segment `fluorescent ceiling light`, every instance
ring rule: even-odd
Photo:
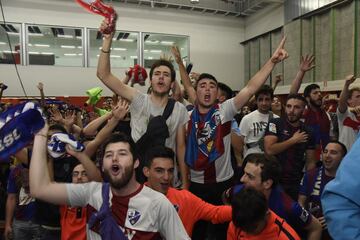
[[[128,49],[124,48],[113,48],[113,50],[118,51],[126,51]]]
[[[21,35],[19,33],[13,32],[6,32],[10,35]]]
[[[149,60],[152,60],[154,58],[152,57],[148,57]]]
[[[37,52],[29,52],[29,54],[32,54],[37,55],[41,53]]]
[[[82,56],[84,54],[80,53],[79,52],[78,56]]]
[[[166,45],[172,45],[176,42],[170,41],[161,41],[161,44]]]
[[[82,39],[82,36],[76,36],[77,39]]]
[[[75,47],[76,46],[70,45],[61,45],[61,48],[74,49]]]
[[[34,46],[39,47],[50,47],[50,45],[44,44],[34,44]]]
[[[75,38],[71,35],[57,35],[57,37],[62,38]]]
[[[50,52],[41,52],[42,55],[54,55],[54,53]]]
[[[159,50],[150,50],[151,53],[161,53],[163,51]]]
[[[15,54],[19,52],[15,51],[4,50],[3,53],[14,53]]]
[[[77,48],[82,49],[82,46],[78,46]]]
[[[29,46],[33,46],[30,42],[28,45]]]
[[[121,56],[119,55],[110,55],[111,58],[121,58]]]
[[[44,34],[40,33],[28,33],[29,36],[44,36]]]
[[[136,40],[132,39],[119,39],[119,41],[128,42],[133,42]]]
[[[149,52],[149,50],[147,49],[145,49],[144,52]]]
[[[76,56],[78,54],[74,53],[65,53],[64,56]]]
[[[131,59],[137,59],[137,56],[130,56]]]
[[[155,41],[150,40],[146,40],[145,43],[150,44],[157,44],[160,42],[157,40],[153,40]]]
[[[0,42],[0,45],[6,45],[6,43],[4,42]]]

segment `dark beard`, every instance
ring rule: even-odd
[[[311,105],[317,108],[321,108],[322,104],[322,102],[319,106],[316,102],[317,101],[314,101],[311,99],[309,100]]]
[[[121,178],[116,180],[112,179],[111,175],[110,175],[108,170],[104,170],[105,179],[107,179],[110,184],[110,186],[116,189],[120,189],[127,185],[134,174],[133,165],[130,166],[124,169],[124,173],[122,177]]]

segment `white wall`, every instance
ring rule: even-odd
[[[163,33],[186,35],[190,36],[190,57],[194,65],[194,71],[212,73],[221,81],[225,82],[234,89],[240,89],[243,85],[243,50],[239,42],[244,41],[244,29],[242,20],[238,18],[231,18],[212,16],[185,14],[180,11],[172,12],[147,8],[139,9],[115,5],[119,16],[117,28],[123,30],[141,31]],[[85,27],[98,27],[101,21],[101,17],[84,11],[72,0],[3,0],[5,19],[10,22],[23,22],[27,23]],[[103,86],[96,77],[94,68],[60,67],[38,66],[19,66],[19,70],[26,89],[29,95],[38,95],[36,85],[39,80],[45,83],[45,93],[50,96],[65,95],[74,96],[84,95],[85,90],[95,86]],[[13,66],[0,65],[0,80],[6,83],[9,87],[4,96],[22,96],[23,94]],[[115,75],[122,76],[124,69],[114,69]],[[106,95],[111,92],[105,91]]]
[[[245,40],[247,40],[267,32],[282,26],[284,25],[284,8],[283,4],[275,4],[263,9],[257,13],[245,19]]]

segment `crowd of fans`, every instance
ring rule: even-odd
[[[42,129],[34,134],[34,141],[2,162],[1,193],[6,199],[4,239],[15,239],[203,239],[356,239],[359,235],[359,221],[349,223],[358,219],[359,199],[357,192],[359,185],[355,175],[360,163],[355,162],[360,106],[360,88],[350,86],[356,80],[353,75],[346,76],[340,98],[326,97],[318,84],[307,84],[302,95],[298,93],[305,73],[315,67],[313,55],[303,56],[287,96],[276,96],[273,91],[282,80],[282,75],[275,76],[274,87],[264,84],[277,63],[287,59],[284,38],[265,65],[250,79],[246,86],[234,95],[232,89],[209,73],[189,73],[176,46],[170,49],[178,66],[183,90],[177,80],[174,66],[168,58],[155,61],[149,72],[150,86],[148,93],[142,93],[133,87],[135,74],[145,74],[140,66],[132,68],[120,79],[111,73],[110,60],[112,33],[104,35],[96,75],[115,95],[104,100],[100,107],[94,103],[91,112],[64,102],[46,100],[43,83],[38,85],[42,98],[37,103],[42,107],[46,120]],[[12,108],[10,104],[1,104],[2,113]],[[107,29],[110,23],[105,19],[99,30]],[[7,88],[3,83],[0,87],[0,97]]]

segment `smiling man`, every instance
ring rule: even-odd
[[[172,180],[174,176],[174,152],[169,148],[160,146],[150,149],[147,153],[147,161],[143,171],[148,180],[146,184],[149,187],[164,194],[174,206],[178,213],[183,223],[186,230],[190,237],[192,236],[192,231],[195,223],[199,220],[211,221],[213,223],[218,223],[229,222],[231,219],[231,206],[215,206],[204,201],[187,190],[178,190],[171,187]]]
[[[56,204],[68,204],[72,206],[87,206],[87,210],[90,216],[87,228],[87,239],[103,239],[154,240],[162,237],[166,239],[189,239],[179,217],[170,202],[161,194],[154,191],[149,188],[138,183],[135,178],[135,169],[139,164],[135,144],[128,136],[121,134],[113,134],[103,146],[102,170],[109,183],[101,183],[97,182],[70,184],[62,184],[50,181],[49,173],[47,167],[46,148],[48,128],[47,124],[35,137],[33,152],[30,169],[30,186],[31,194],[36,198]]]
[[[306,172],[302,180],[300,187],[298,202],[304,207],[310,211],[319,221],[322,225],[323,231],[322,238],[323,240],[332,239],[329,234],[327,230],[327,225],[323,214],[321,202],[321,196],[326,184],[335,178],[336,172],[343,158],[346,154],[347,150],[344,144],[338,141],[330,141],[326,146],[323,152],[322,163],[323,161],[323,166]]]

